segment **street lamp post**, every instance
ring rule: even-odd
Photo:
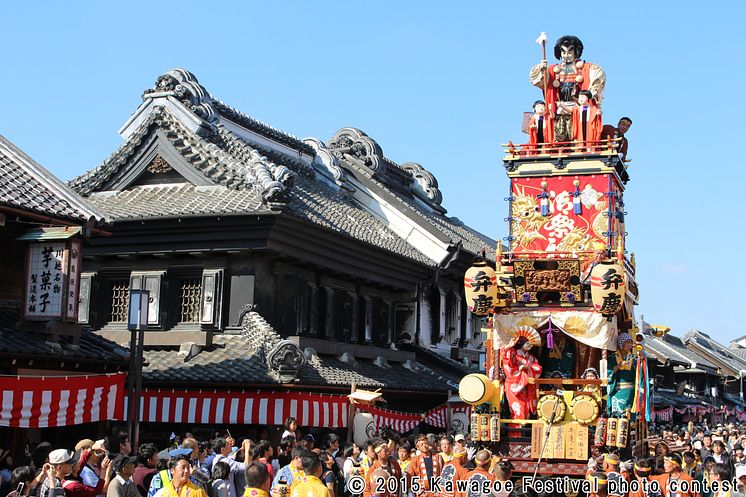
[[[139,443],[139,428],[140,402],[142,383],[142,367],[144,351],[144,333],[148,322],[149,290],[131,289],[130,294],[128,320],[128,328],[131,332],[130,349],[130,373],[129,410],[128,414],[130,438],[133,450],[137,450]]]

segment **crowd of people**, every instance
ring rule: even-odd
[[[0,497],[236,497],[332,497],[475,497],[487,493],[501,497],[532,497],[537,494],[529,485],[510,485],[514,467],[511,462],[469,442],[464,434],[421,434],[404,437],[387,429],[361,446],[351,442],[344,443],[333,431],[317,440],[311,433],[301,434],[294,419],[289,418],[277,446],[267,440],[235,439],[227,432],[201,442],[188,433],[183,437],[173,436],[167,448],[161,450],[153,443],[141,444],[134,455],[126,432],[119,432],[100,440],[81,439],[73,448],[53,448],[49,443],[41,443],[19,465],[14,465],[8,454],[3,454],[0,470]],[[664,427],[651,448],[650,458],[623,461],[613,452],[589,459],[586,480],[594,482],[592,497],[746,497],[746,426],[720,425],[711,429],[690,425]],[[476,486],[456,487],[456,481],[480,482],[479,491]],[[713,482],[735,482],[732,488],[714,488]],[[693,483],[684,490],[672,487],[672,482]],[[637,488],[631,482],[646,482]]]

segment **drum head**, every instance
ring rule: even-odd
[[[539,401],[537,406],[537,410],[540,418],[548,424],[552,418],[552,414],[557,404],[554,420],[556,423],[564,418],[566,411],[566,406],[563,400],[556,395],[552,394],[549,394],[542,397]]]
[[[598,418],[599,412],[599,407],[597,402],[591,395],[581,394],[574,398],[571,403],[571,414],[574,420],[584,425],[592,423]]]

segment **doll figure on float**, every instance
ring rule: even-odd
[[[533,155],[539,152],[543,146],[553,143],[554,139],[554,123],[553,116],[547,110],[546,103],[542,100],[536,100],[533,105],[533,114],[529,121],[529,154]]]
[[[542,366],[532,352],[533,347],[541,347],[541,339],[539,334],[534,328],[527,326],[518,326],[515,331],[513,337],[506,347],[501,349],[503,371],[505,376],[504,385],[504,391],[510,410],[512,419],[528,419],[530,415],[536,413],[537,401],[537,386],[528,380],[539,378],[542,372]]]
[[[597,146],[600,139],[601,133],[603,126],[601,112],[594,102],[590,91],[584,90],[579,92],[577,105],[573,109],[571,119],[571,123],[573,134],[573,141],[582,146],[582,147]]]
[[[596,64],[580,60],[584,47],[580,39],[574,36],[563,36],[557,40],[554,49],[555,58],[559,60],[558,64],[547,65],[547,61],[543,60],[531,69],[529,77],[531,84],[540,88],[544,91],[544,99],[547,105],[549,113],[555,116],[555,125],[554,138],[556,142],[568,142],[572,140],[571,118],[573,109],[577,106],[576,100],[581,90],[589,90],[597,105],[601,105],[602,93],[605,85],[606,77],[602,68]]]

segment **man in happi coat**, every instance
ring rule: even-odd
[[[433,497],[433,493],[431,490],[431,478],[440,476],[442,468],[440,455],[431,450],[428,438],[424,435],[419,435],[415,442],[419,453],[413,457],[407,471],[409,483],[409,488],[416,490],[415,495],[422,497]],[[417,485],[413,484],[413,479],[417,479]]]

